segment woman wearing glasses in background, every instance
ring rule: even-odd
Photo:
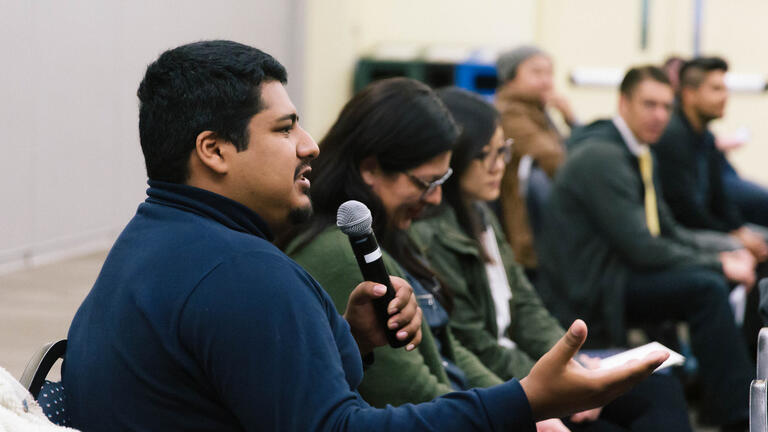
[[[507,243],[499,222],[485,202],[498,199],[504,169],[510,158],[512,141],[504,138],[497,111],[478,96],[455,87],[436,91],[462,131],[454,148],[451,164],[453,175],[444,185],[444,203],[432,216],[414,223],[409,232],[411,238],[439,276],[449,282],[454,302],[450,325],[460,342],[477,356],[491,371],[504,380],[526,376],[536,361],[565,333],[556,320],[549,314],[519,265],[514,260],[511,246]],[[603,408],[579,413],[566,420],[568,426],[558,419],[541,422],[537,426],[540,431],[597,430],[670,431],[690,430],[684,397],[679,386],[672,378],[653,376],[634,390]],[[585,360],[594,363],[598,360]]]

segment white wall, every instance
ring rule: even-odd
[[[731,70],[735,72],[756,73],[768,78],[768,58],[765,54],[765,50],[768,45],[768,29],[765,24],[765,19],[768,15],[768,2],[760,0],[740,0],[736,3],[725,0],[706,0],[703,11],[702,48],[704,52],[723,56],[729,61]],[[731,133],[738,128],[745,127],[751,131],[751,138],[746,147],[730,152],[729,158],[741,174],[768,186],[768,123],[765,118],[768,113],[768,93],[757,94],[733,94],[726,110],[726,116],[713,127],[724,133]]]
[[[578,67],[617,68],[625,70],[634,65],[653,63],[658,65],[670,54],[690,55],[692,44],[691,1],[650,1],[647,48],[641,49],[641,1],[580,0],[576,2],[565,0],[541,0],[540,5],[540,24],[537,30],[537,40],[540,46],[552,54],[554,60],[557,88],[568,96],[580,118],[585,121],[615,114],[618,97],[617,88],[574,87],[569,82],[570,71]]]
[[[304,126],[317,140],[321,139],[338,115],[344,103],[351,97],[353,70],[356,61],[381,44],[408,44],[421,47],[435,46],[478,47],[506,47],[534,40],[537,16],[537,0],[477,0],[471,1],[449,0],[307,0],[305,68],[306,72]]]
[[[647,49],[640,49],[641,1],[578,0],[539,0],[539,22],[536,39],[541,46],[554,55],[558,87],[569,97],[582,120],[588,121],[595,118],[613,115],[616,110],[618,95],[616,89],[573,87],[568,81],[569,71],[578,66],[628,68],[634,65],[649,63],[660,63],[672,53],[688,57],[693,56],[693,0],[650,1],[649,36]],[[732,72],[768,76],[768,56],[762,55],[762,49],[768,45],[768,33],[764,24],[768,11],[768,3],[762,0],[744,0],[737,3],[726,0],[703,0],[700,47],[702,55],[720,55],[729,61]],[[728,157],[743,176],[768,186],[768,171],[765,167],[768,160],[768,122],[764,121],[768,108],[768,94],[764,93],[732,93],[724,119],[714,122],[712,126],[715,131],[726,135],[734,133],[738,128],[745,127],[751,131],[751,139],[745,147],[728,153]]]
[[[49,0],[22,1],[0,0],[0,137],[0,272],[92,249],[108,247],[144,198],[146,177],[138,139],[138,116],[136,90],[147,65],[166,49],[194,40],[218,38],[231,39],[261,48],[278,58],[289,70],[289,92],[300,109],[303,96],[303,0],[274,1],[264,0],[185,1]]]

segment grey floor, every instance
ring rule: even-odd
[[[71,321],[79,305],[87,294],[96,278],[106,256],[106,251],[27,270],[0,276],[0,367],[7,369],[16,379],[20,377],[28,360],[34,352],[47,342],[65,338]],[[696,428],[697,432],[714,432],[714,429]],[[54,379],[58,371],[54,369],[53,375]]]

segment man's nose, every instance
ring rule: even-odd
[[[319,154],[319,148],[317,144],[308,132],[306,132],[303,128],[299,127],[300,132],[303,134],[297,146],[297,156],[303,159],[308,158],[315,159]]]

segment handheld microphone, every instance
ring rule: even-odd
[[[386,295],[373,300],[374,307],[378,320],[385,330],[389,345],[394,348],[403,347],[407,342],[396,339],[397,330],[392,330],[387,327],[389,316],[387,311],[388,305],[395,297],[395,291],[390,281],[389,275],[384,265],[382,254],[372,229],[372,216],[370,211],[362,202],[350,200],[339,206],[337,213],[337,225],[343,233],[348,236],[364,280],[378,283],[387,287]]]

